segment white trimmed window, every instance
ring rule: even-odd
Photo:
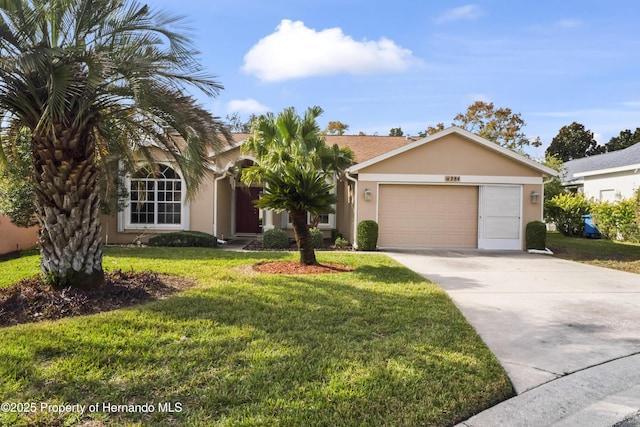
[[[331,229],[336,228],[336,214],[322,213],[324,214],[319,214],[318,229]],[[291,220],[287,211],[282,214],[287,228],[293,228]],[[311,214],[307,213],[307,223],[310,224],[312,219]],[[336,194],[337,190],[337,186],[334,186],[331,192],[332,194]],[[335,183],[337,179],[331,178],[327,181],[330,183]],[[333,208],[335,211],[336,205],[332,205]]]
[[[330,229],[335,228],[335,214],[324,213],[319,215],[318,229]],[[284,212],[283,215],[286,219],[287,228],[293,228],[292,222],[288,212]],[[307,213],[307,223],[310,224],[312,219],[311,214]]]
[[[170,229],[182,230],[187,229],[188,219],[188,207],[185,202],[185,185],[180,175],[169,166],[160,164],[155,170],[144,166],[128,179],[129,203],[124,213],[126,228],[138,229],[143,228]]]

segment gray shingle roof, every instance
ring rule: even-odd
[[[575,173],[590,172],[600,170],[609,169],[633,165],[640,164],[640,142],[625,149],[593,156],[573,160],[569,161],[564,164],[565,170],[564,182],[568,184],[575,183],[582,181],[582,177],[575,177]]]

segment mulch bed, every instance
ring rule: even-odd
[[[46,320],[52,320],[113,310],[164,298],[178,291],[190,288],[196,284],[194,280],[172,276],[166,276],[148,272],[137,273],[118,271],[105,273],[105,283],[100,288],[88,290],[69,288],[55,289],[45,284],[39,275],[21,281],[11,286],[0,289],[0,327]]]
[[[261,251],[298,251],[298,247],[294,239],[290,239],[289,246],[285,248],[281,249],[268,249],[264,248],[260,240],[253,240],[243,247],[244,250]],[[330,239],[324,239],[324,248],[318,248],[315,250],[324,251],[347,251],[354,249],[349,245],[343,248],[337,248]]]
[[[274,274],[289,274],[293,275],[302,274],[312,274],[337,273],[353,271],[354,267],[338,264],[329,264],[329,263],[313,265],[302,265],[297,261],[276,261],[257,264],[253,267],[254,271],[261,273]]]

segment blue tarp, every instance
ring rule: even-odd
[[[601,234],[593,222],[593,217],[589,214],[581,216],[584,220],[585,228],[585,236],[588,238],[602,238]]]

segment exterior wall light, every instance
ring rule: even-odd
[[[539,193],[538,193],[535,191],[531,191],[530,195],[530,199],[532,204],[537,204],[539,199]]]
[[[366,201],[370,201],[372,197],[372,193],[370,189],[368,188],[367,187],[364,191],[364,200]]]

